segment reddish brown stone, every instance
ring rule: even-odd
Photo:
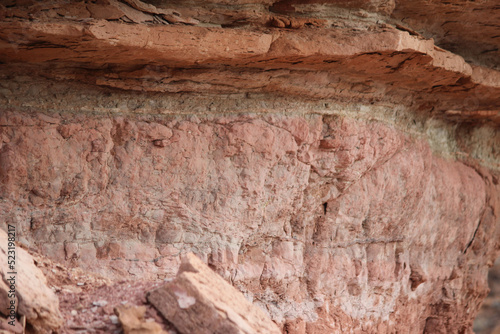
[[[166,319],[173,323],[178,330],[183,333],[248,333],[277,334],[281,332],[262,310],[248,302],[243,295],[204,264],[194,254],[190,253],[185,255],[175,280],[148,293],[148,301],[154,305]]]
[[[2,309],[0,313],[6,316],[11,315],[7,307],[14,301],[15,314],[18,318],[8,318],[8,322],[12,322],[12,326],[4,327],[4,322],[0,314],[0,321],[4,329],[14,329],[14,332],[18,332],[19,327],[23,328],[22,317],[35,333],[48,333],[52,331],[56,331],[63,326],[62,319],[59,309],[59,302],[53,291],[48,287],[46,279],[42,272],[35,265],[32,257],[16,243],[13,246],[9,243],[16,239],[13,235],[19,235],[19,229],[11,230],[11,232],[15,230],[15,234],[8,233],[0,229],[0,272],[2,280],[0,283],[0,293]]]
[[[183,1],[90,1],[77,4],[57,0],[45,2],[19,1],[0,8],[0,221],[17,224],[21,243],[53,259],[116,279],[162,280],[174,277],[184,253],[193,252],[264,311],[285,331],[299,333],[373,332],[434,332],[467,333],[487,291],[486,273],[499,251],[500,87],[495,36],[500,33],[493,23],[499,10],[484,0],[455,5],[459,2],[363,0],[345,1],[289,0]]]
[[[495,251],[494,240],[498,214],[497,176],[433,154],[425,141],[410,137],[392,126],[376,121],[369,122],[339,116],[219,116],[175,117],[147,123],[138,116],[114,119],[60,114],[61,123],[79,130],[66,139],[59,134],[59,126],[22,113],[5,113],[5,122],[11,125],[0,159],[6,159],[15,151],[16,164],[3,164],[5,179],[2,196],[10,199],[4,203],[3,220],[8,221],[25,217],[22,221],[34,223],[19,226],[29,245],[60,261],[115,277],[173,277],[179,262],[179,254],[191,249],[196,251],[221,274],[268,311],[274,320],[283,325],[302,319],[309,333],[314,328],[362,328],[368,313],[377,325],[397,331],[410,325],[423,331],[426,318],[447,319],[458,326],[469,327],[478,304],[468,313],[464,305],[484,295],[486,290],[485,273]],[[151,144],[152,128],[158,128],[174,142],[161,150]],[[103,147],[90,162],[87,158],[97,137]],[[36,207],[29,199],[35,189],[40,202]],[[321,143],[334,137],[327,148]],[[64,211],[54,210],[58,205],[65,206]],[[444,299],[447,312],[440,306]]]

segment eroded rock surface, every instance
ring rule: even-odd
[[[381,103],[401,104],[431,115],[454,120],[487,120],[500,124],[500,73],[494,69],[467,62],[460,56],[435,45],[431,34],[425,38],[392,17],[391,13],[404,20],[414,18],[425,27],[434,25],[421,16],[426,13],[441,19],[432,9],[447,11],[447,5],[431,1],[410,18],[405,14],[420,6],[412,1],[302,1],[245,1],[233,3],[196,1],[189,6],[180,2],[166,3],[159,1],[154,5],[135,0],[125,1],[82,2],[77,5],[59,1],[39,3],[29,1],[6,7],[0,14],[0,61],[7,64],[0,68],[6,80],[12,75],[21,76],[37,74],[59,80],[76,81],[94,85],[130,90],[159,92],[234,93],[267,93],[313,99],[333,99],[344,102]],[[498,27],[489,23],[498,12],[495,7],[482,2],[467,5],[462,12],[454,6],[454,10],[463,14],[465,19],[477,20],[477,8],[494,15],[476,23],[476,29],[487,26],[488,42],[480,38],[465,25],[460,29],[444,29],[445,38],[456,40],[468,32],[467,49],[488,52],[472,45],[493,43],[489,54],[496,54],[494,50]],[[459,25],[467,20],[459,20],[453,25]]]
[[[494,55],[500,33],[494,23],[499,8],[484,1],[467,2],[460,10],[459,2],[366,0],[352,1],[308,0],[168,1],[110,0],[96,2],[30,1],[2,3],[0,13],[0,220],[17,227],[20,243],[68,266],[97,272],[113,280],[140,279],[153,281],[175,277],[183,253],[194,252],[268,314],[287,333],[380,332],[470,333],[474,316],[487,293],[486,274],[499,252],[500,77]],[[476,34],[481,26],[485,27],[483,36]],[[457,12],[458,22],[448,21]]]
[[[339,116],[230,115],[226,116],[160,116],[110,117],[5,113],[3,121],[2,172],[3,219],[17,226],[25,242],[53,258],[114,277],[161,278],[174,276],[183,252],[195,251],[250,298],[267,310],[275,321],[285,326],[301,326],[309,332],[362,328],[370,320],[380,330],[402,330],[409,325],[422,329],[431,326],[443,329],[470,328],[474,313],[487,291],[486,266],[494,254],[498,224],[498,178],[487,171],[433,155],[426,141],[408,135],[382,122],[367,122]]]
[[[500,4],[494,1],[436,1],[420,0],[414,1],[398,0],[393,15],[402,20],[405,24],[410,26],[427,36],[432,36],[441,47],[464,56],[468,61],[481,63],[500,68],[500,60],[498,30],[500,26]]]

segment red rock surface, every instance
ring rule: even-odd
[[[0,220],[17,226],[21,244],[67,266],[93,272],[112,280],[105,293],[124,292],[119,280],[144,280],[138,291],[176,275],[182,253],[195,252],[288,333],[379,332],[470,333],[474,317],[488,291],[486,276],[500,250],[500,157],[500,76],[493,56],[499,30],[491,20],[498,16],[498,8],[480,0],[457,8],[459,2],[362,0],[356,1],[287,0],[283,1],[120,1],[58,2],[13,1],[0,5]],[[112,320],[69,316],[71,301],[100,293],[93,289],[61,295],[64,316],[80,326],[102,330]],[[478,19],[470,24],[456,22],[435,28],[457,10],[462,22]],[[476,35],[480,26],[487,26],[481,39]]]
[[[381,122],[366,122],[338,116],[177,116],[156,118],[152,116],[107,117],[64,114],[36,114],[4,113],[2,120],[3,147],[0,156],[2,171],[2,220],[18,225],[25,242],[53,259],[112,277],[163,278],[175,275],[181,253],[194,250],[220,273],[247,294],[249,298],[266,309],[275,321],[286,326],[303,321],[308,332],[360,329],[365,327],[392,330],[413,328],[468,329],[486,291],[486,268],[498,239],[498,179],[487,172],[433,155],[426,143]],[[163,140],[166,146],[154,144]]]
[[[483,305],[474,323],[474,332],[478,334],[495,334],[499,333],[500,329],[500,260],[497,259],[494,266],[489,270],[488,281],[490,289],[490,293],[484,301]]]
[[[158,6],[165,7],[185,24],[173,24],[171,16],[162,13],[167,10],[145,4],[132,6],[109,0],[96,12],[91,2],[76,6],[57,1],[42,4],[28,2],[3,9],[3,19],[0,23],[0,61],[8,64],[1,72],[20,75],[36,73],[59,80],[74,80],[95,85],[130,90],[163,92],[230,93],[253,92],[308,98],[332,98],[343,101],[381,102],[403,104],[436,116],[461,120],[478,119],[500,123],[500,73],[494,69],[469,64],[460,56],[436,46],[432,39],[427,39],[389,17],[376,16],[390,13],[395,4],[391,1],[279,1],[269,7],[269,2],[253,1],[249,4],[237,3],[232,9],[225,4],[210,4],[198,3],[199,7],[157,2]],[[396,8],[395,13],[413,8],[409,0]]]

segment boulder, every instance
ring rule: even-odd
[[[163,316],[175,325],[181,333],[204,334],[214,333],[247,334],[257,333],[266,334],[277,334],[282,333],[279,329],[260,308],[251,304],[242,294],[213,271],[193,254],[189,253],[184,257],[178,273],[176,279],[149,293],[147,298],[150,303],[154,305]]]
[[[19,246],[15,247],[15,266],[13,271],[9,269],[8,254],[9,249],[8,245],[9,241],[8,235],[5,231],[0,229],[0,273],[2,280],[0,284],[0,292],[2,308],[0,312],[4,313],[4,306],[5,296],[8,296],[11,286],[10,282],[14,282],[16,298],[17,314],[16,325],[22,316],[25,316],[28,324],[31,325],[36,333],[49,333],[53,330],[59,329],[63,325],[63,320],[59,310],[59,300],[52,290],[47,286],[47,282],[45,277],[39,268],[37,268],[30,254]],[[16,274],[9,274],[14,271]],[[14,276],[14,280],[9,279]]]

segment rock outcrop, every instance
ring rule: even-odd
[[[76,5],[55,1],[7,8],[3,12],[4,20],[0,24],[0,61],[8,64],[8,73],[20,76],[40,71],[42,76],[128,90],[161,92],[234,93],[244,92],[295,95],[301,98],[331,98],[344,102],[386,102],[402,104],[442,117],[463,120],[479,118],[499,122],[500,73],[492,69],[465,62],[463,58],[441,48],[413,31],[393,22],[392,17],[379,17],[380,13],[372,15],[363,11],[385,8],[384,4],[370,1],[346,2],[351,10],[360,8],[363,12],[347,12],[336,7],[338,1],[279,1],[269,10],[267,1],[255,1],[251,11],[248,4],[236,3],[232,19],[227,5],[200,3],[198,11],[179,4],[170,9],[182,23],[165,20],[165,11],[147,4],[128,6],[122,2],[106,1],[107,5],[83,4]],[[415,6],[412,0],[395,8],[400,17]],[[145,16],[142,20],[134,19],[132,13]],[[232,24],[242,25],[246,28],[230,28]],[[130,20],[138,24],[124,24]],[[464,36],[461,30],[457,36]]]
[[[73,115],[31,116],[14,113],[5,123],[10,134],[2,150],[4,213],[7,221],[17,225],[27,243],[51,257],[116,277],[171,277],[177,270],[181,253],[194,250],[255,301],[262,304],[279,324],[302,318],[313,329],[327,319],[328,309],[337,309],[327,328],[341,330],[333,324],[355,328],[371,317],[389,328],[424,327],[426,319],[450,319],[452,326],[470,327],[473,315],[466,310],[478,307],[486,292],[486,261],[493,258],[498,232],[498,178],[486,171],[433,155],[428,144],[380,122],[355,120],[348,117],[311,115],[307,116],[197,116],[154,119],[150,116],[84,117],[79,122]],[[155,144],[160,139],[166,146]]]
[[[488,291],[486,276],[500,249],[500,131],[500,74],[494,57],[500,31],[491,21],[500,14],[499,8],[478,0],[457,8],[459,2],[367,0],[351,1],[306,0],[170,1],[105,0],[70,3],[62,1],[9,3],[0,7],[0,221],[17,226],[20,243],[64,264],[96,272],[111,279],[163,280],[175,277],[183,254],[192,252],[264,310],[285,333],[381,332],[470,333],[474,317]],[[474,24],[437,24],[449,18],[448,7],[459,10],[464,22],[477,18]],[[476,39],[480,25],[486,26],[484,35]],[[416,8],[424,3],[435,12]],[[478,18],[477,13],[488,11],[492,15]],[[479,45],[467,52],[464,45]]]

